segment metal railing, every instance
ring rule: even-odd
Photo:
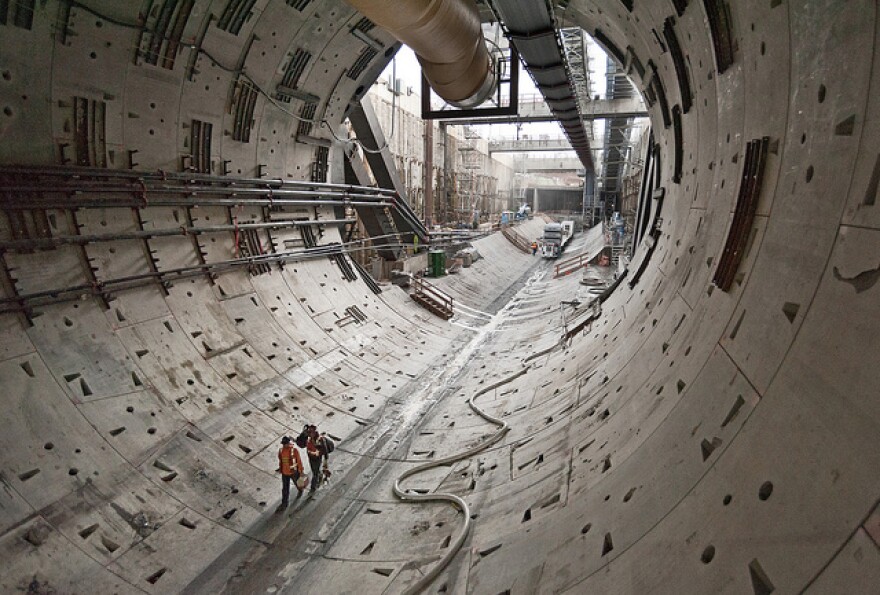
[[[525,253],[531,253],[531,247],[529,241],[509,226],[506,226],[501,229],[502,233],[512,244]]]
[[[588,265],[590,259],[589,255],[585,253],[581,253],[580,255],[558,262],[554,268],[554,278],[565,276]]]

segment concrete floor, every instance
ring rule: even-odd
[[[637,283],[628,278],[602,306],[601,316],[563,346],[560,303],[588,292],[575,275],[552,281],[545,266],[494,236],[480,242],[485,261],[443,284],[469,310],[449,323],[433,317],[396,289],[375,296],[360,279],[347,282],[331,260],[295,263],[258,275],[238,272],[116,292],[107,306],[93,297],[0,314],[0,592],[101,592],[401,592],[436,564],[464,519],[448,504],[401,504],[390,494],[394,478],[413,465],[466,448],[496,431],[468,408],[465,399],[498,382],[476,403],[511,424],[502,441],[468,460],[411,477],[405,487],[447,491],[467,499],[474,523],[464,546],[427,591],[457,593],[875,592],[880,580],[880,405],[878,252],[880,248],[880,91],[878,5],[870,0],[728,1],[731,60],[722,71],[707,11],[721,2],[598,2],[574,0],[556,10],[559,23],[597,31],[628,60],[636,86],[664,90],[649,108],[661,162],[655,181],[665,194],[655,250],[639,245],[630,271],[650,259]],[[165,56],[167,38],[141,34],[138,3],[90,0],[92,11],[51,0],[34,4],[33,20],[8,18],[0,27],[0,163],[38,165],[85,162],[117,169],[180,171],[196,121],[213,124],[213,174],[309,178],[331,133],[322,125],[300,132],[302,99],[273,103],[257,92],[249,118],[229,107],[243,91],[236,64],[261,88],[276,89],[298,48],[312,55],[297,84],[319,99],[323,119],[335,126],[388,60],[349,34],[361,18],[343,3],[258,0],[239,30],[222,18],[228,1],[197,0],[182,25],[184,45],[169,50],[174,64],[149,62],[153,40]],[[189,236],[2,253],[4,298],[139,273],[231,258],[232,233],[204,233],[197,250]],[[279,516],[272,513],[279,496],[275,457],[280,436],[297,431],[308,420],[340,439],[330,488]],[[711,284],[735,212],[747,142],[767,136],[769,153],[745,253],[729,292]],[[131,208],[51,210],[54,235],[94,234],[130,230]],[[179,226],[180,213],[169,206],[139,208],[147,229]],[[683,52],[687,92],[662,32],[668,21]],[[229,219],[225,207],[193,209],[196,226]],[[15,227],[5,205],[29,198],[5,193],[0,240],[11,241]],[[103,118],[90,130],[76,127],[83,105]],[[367,315],[360,324],[336,324],[354,304]],[[330,150],[330,180],[339,179],[341,146]],[[143,9],[149,30],[159,30],[159,5]],[[258,208],[241,207],[241,220],[262,216]],[[377,29],[369,34],[390,49],[389,35]],[[340,241],[330,227],[320,242]],[[664,125],[664,108],[681,118]],[[275,241],[300,240],[296,230]]]

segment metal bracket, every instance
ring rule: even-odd
[[[508,58],[501,58],[496,66],[500,70],[500,61],[509,61],[510,66],[509,73],[509,78],[500,79],[495,95],[495,99],[498,106],[502,105],[502,86],[508,86],[509,105],[502,107],[482,107],[463,109],[450,106],[437,110],[432,110],[430,102],[432,92],[426,78],[422,75],[421,114],[423,120],[435,120],[466,118],[502,116],[518,116],[519,76],[520,72],[519,63],[519,55],[515,47],[510,45]]]

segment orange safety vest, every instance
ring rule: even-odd
[[[293,467],[294,461],[296,470],[302,473],[303,467],[298,451],[289,444],[281,447],[278,454],[280,466],[280,470],[283,475],[289,476],[293,475]]]

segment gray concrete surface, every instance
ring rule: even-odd
[[[31,316],[0,314],[0,592],[249,592],[400,593],[438,560],[462,518],[451,506],[401,504],[390,494],[394,478],[409,466],[472,446],[494,430],[466,408],[467,397],[516,371],[529,370],[478,402],[512,426],[502,442],[469,460],[413,477],[408,487],[455,492],[472,506],[474,526],[464,546],[429,590],[453,593],[790,593],[873,593],[880,582],[878,295],[880,124],[878,6],[869,0],[729,1],[734,62],[719,74],[705,8],[718,3],[650,1],[603,3],[574,0],[556,14],[561,26],[579,25],[655,64],[671,107],[682,103],[674,63],[658,32],[670,15],[686,60],[694,105],[682,118],[682,180],[673,184],[675,131],[664,127],[658,102],[649,109],[661,155],[660,184],[665,190],[661,235],[648,267],[633,289],[624,282],[604,305],[599,319],[562,345],[559,301],[588,296],[576,275],[552,281],[545,268],[498,237],[483,239],[485,261],[443,282],[449,292],[478,314],[444,323],[392,288],[376,297],[361,280],[346,282],[331,260],[293,263],[260,275],[237,272],[117,292],[107,308],[93,297],[37,307]],[[297,132],[302,100],[276,104],[257,93],[249,142],[234,139],[236,67],[271,92],[297,48],[311,52],[298,87],[320,98],[319,118],[339,124],[350,100],[382,68],[381,52],[352,77],[347,75],[366,45],[348,33],[360,18],[341,2],[256,1],[238,33],[216,26],[229,2],[197,0],[185,22],[172,68],[147,63],[139,12],[155,30],[160,8],[105,0],[83,2],[108,18],[52,0],[34,4],[33,18],[0,24],[0,163],[39,165],[75,160],[75,97],[106,113],[83,159],[112,168],[142,168],[180,171],[193,119],[213,123],[212,171],[305,179],[311,175],[317,149]],[[148,254],[140,241],[121,240],[28,253],[6,251],[4,297],[148,271]],[[332,484],[276,516],[280,482],[273,473],[279,436],[297,431],[308,420],[339,438]],[[772,145],[748,248],[730,293],[711,286],[736,203],[746,142],[766,135]],[[149,242],[160,270],[232,257],[232,233],[203,235],[199,253],[183,235]],[[132,227],[132,209],[54,210],[53,234],[100,233]],[[146,227],[176,225],[180,213],[169,207],[146,207]],[[353,304],[368,315],[360,324],[335,324]],[[229,214],[213,207],[192,211],[198,225]],[[0,239],[11,240],[13,224],[4,209]],[[314,124],[309,135],[332,140],[327,128]],[[644,245],[636,251],[633,269],[649,254]],[[389,36],[374,29],[369,34],[388,47]],[[239,217],[259,216],[258,209],[242,207]],[[320,242],[339,241],[329,227]],[[300,240],[295,230],[275,240]]]

